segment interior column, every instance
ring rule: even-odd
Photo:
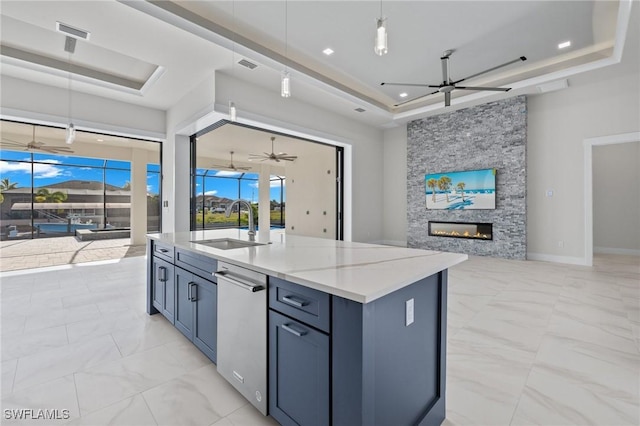
[[[271,167],[267,164],[262,164],[260,169],[259,178],[259,219],[258,224],[260,232],[259,237],[260,241],[268,241],[270,236],[270,181]]]
[[[145,244],[145,237],[147,229],[147,150],[139,149],[132,149],[131,168],[130,225],[130,237],[132,245]]]

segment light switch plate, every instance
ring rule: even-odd
[[[407,326],[411,325],[414,321],[414,300],[413,298],[411,299],[406,301],[405,304],[405,325]]]

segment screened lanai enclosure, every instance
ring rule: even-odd
[[[122,235],[130,236],[134,231],[139,235],[160,231],[161,220],[160,196],[161,172],[159,143],[78,131],[74,144],[65,144],[65,129],[2,120],[0,150],[0,194],[0,227],[2,239],[25,239],[66,236],[77,236],[84,231],[128,230]]]
[[[198,168],[195,175],[195,183],[196,191],[194,211],[194,217],[195,229],[239,228],[248,227],[248,211],[243,208],[234,207],[230,215],[226,216],[226,210],[233,200],[242,199],[249,201],[253,205],[254,222],[258,223],[258,204],[259,174],[253,173]],[[285,228],[285,176],[270,175],[270,224],[272,228]]]

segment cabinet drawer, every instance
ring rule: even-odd
[[[174,250],[173,246],[159,242],[153,240],[152,245],[153,255],[173,263],[174,255]]]
[[[314,327],[329,333],[330,327],[330,295],[317,290],[312,289],[273,277],[269,277],[269,304],[270,308],[280,312]]]
[[[175,265],[193,273],[201,276],[213,282],[217,282],[217,281],[213,274],[217,269],[217,260],[215,259],[186,250],[176,248],[175,253]]]

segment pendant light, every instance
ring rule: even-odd
[[[382,12],[382,0],[380,2],[380,16],[377,20],[376,32],[375,37],[374,51],[377,55],[382,56],[388,52],[387,33],[387,19],[383,17]]]
[[[235,84],[235,33],[236,29],[235,14],[235,0],[232,3],[232,41],[232,58],[231,63],[232,79],[234,80],[231,84],[231,98],[229,101],[229,120],[234,123],[237,119],[237,112],[235,104],[231,99],[233,99],[233,88]]]
[[[283,98],[287,98],[291,96],[290,75],[287,69],[288,53],[288,4],[287,0],[285,0],[285,68],[281,76],[281,95]]]
[[[65,43],[65,49],[68,53],[68,124],[66,128],[66,135],[65,142],[70,145],[75,141],[76,135],[76,130],[72,120],[72,90],[71,55],[75,50],[76,41],[73,37],[66,36]]]

